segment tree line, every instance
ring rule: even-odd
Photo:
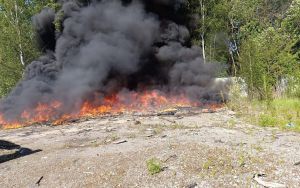
[[[299,61],[300,55],[300,0],[188,0],[188,7],[190,11],[198,16],[197,27],[193,33],[194,42],[200,44],[203,50],[203,58],[209,61],[215,61],[224,63],[227,67],[227,75],[241,77],[246,83],[249,98],[256,99],[272,99],[279,83],[284,82],[288,83],[286,94],[292,97],[300,97],[299,82],[300,77],[299,70],[300,66]]]
[[[277,86],[280,80],[286,80],[289,84],[287,95],[300,98],[300,0],[186,0],[184,5],[186,10],[195,18],[191,28],[192,43],[202,47],[203,58],[205,62],[221,62],[226,68],[224,72],[220,73],[220,76],[233,76],[242,77],[245,81],[247,85],[249,97],[257,99],[272,99]],[[0,0],[0,88],[0,96],[6,95],[22,76],[24,70],[26,66],[40,55],[40,52],[35,41],[35,35],[32,23],[32,16],[40,11],[45,7],[57,8],[56,0]],[[58,28],[60,26],[55,23]]]

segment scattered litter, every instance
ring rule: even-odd
[[[165,135],[161,136],[161,138],[166,138],[167,136],[168,135]]]
[[[212,113],[216,113],[217,111],[218,110],[207,108],[205,108],[201,110],[202,113],[206,113],[207,114]],[[232,115],[231,114],[231,116],[232,116]]]
[[[213,142],[217,143],[221,143],[221,144],[225,143],[222,139],[218,139]]]
[[[91,172],[82,172],[85,174],[89,174],[93,175],[95,173]]]
[[[300,165],[300,161],[293,164],[295,165],[296,166]]]
[[[139,121],[135,121],[135,125],[140,125],[142,123]]]
[[[156,135],[156,131],[152,129],[146,129],[145,133],[146,132],[145,138],[146,137],[154,137],[152,136]]]
[[[126,140],[121,140],[119,141],[113,142],[113,144],[119,144],[126,143],[128,141]]]
[[[295,124],[291,122],[292,123],[288,123],[286,126],[286,127],[291,128],[295,128]]]
[[[178,110],[174,108],[169,108],[171,109],[166,109],[157,113],[158,116],[167,115],[175,115]]]
[[[144,136],[147,137],[149,138],[154,136],[154,134],[148,134]]]
[[[284,188],[288,187],[283,184],[271,182],[267,182],[262,180],[261,178],[267,176],[264,174],[255,174],[253,178],[257,183],[267,188]]]
[[[228,115],[232,115],[230,116],[236,115],[236,112],[229,110],[228,113]]]
[[[198,188],[198,184],[196,183],[192,183],[190,184],[185,188]]]
[[[107,132],[112,132],[118,130],[115,128],[109,127],[104,130]]]
[[[36,185],[40,186],[41,181],[44,177],[42,175],[36,183]]]
[[[209,109],[202,109],[201,112],[204,113],[214,113],[216,111]]]
[[[177,122],[173,120],[170,120],[166,118],[160,117],[160,119],[167,121],[171,123],[176,124]]]
[[[175,158],[173,159],[177,158],[177,155],[175,154],[170,156],[165,160],[163,161],[166,162],[173,158]]]

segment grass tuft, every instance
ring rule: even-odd
[[[160,161],[158,159],[154,158],[150,159],[147,162],[147,166],[148,172],[152,175],[159,173],[163,170],[163,168]]]

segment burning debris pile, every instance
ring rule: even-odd
[[[61,0],[61,9],[56,13],[50,9],[45,9],[33,18],[39,44],[44,55],[27,67],[23,78],[9,96],[0,102],[0,125],[7,126],[14,126],[27,125],[37,122],[56,121],[73,117],[80,117],[90,114],[95,115],[108,112],[117,112],[135,110],[144,110],[151,108],[173,105],[188,106],[198,106],[204,101],[215,101],[220,99],[220,92],[222,88],[215,87],[214,82],[215,73],[219,70],[218,64],[210,63],[205,64],[201,57],[201,48],[191,45],[189,29],[193,21],[183,12],[184,0],[157,0],[153,1],[143,0],[105,0],[91,1]],[[61,28],[54,27],[61,24]]]

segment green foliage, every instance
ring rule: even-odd
[[[250,37],[244,41],[241,47],[240,64],[241,68],[240,70],[240,74],[245,80],[248,86],[248,90],[250,98],[268,99],[272,99],[274,89],[278,81],[279,80],[293,74],[295,70],[299,68],[296,59],[294,55],[290,53],[293,42],[290,37],[286,34],[280,31],[276,30],[272,27],[270,27],[255,36]]]
[[[274,117],[270,115],[262,114],[259,116],[259,125],[265,127],[269,126],[273,127],[276,126],[277,122],[277,119]]]
[[[203,46],[202,41],[205,41],[205,51],[208,61],[215,61],[227,63],[229,69],[228,73],[233,76],[237,75],[245,79],[248,89],[248,93],[251,99],[264,99],[271,100],[274,96],[277,84],[282,79],[289,79],[289,90],[290,95],[297,96],[299,86],[298,82],[299,74],[294,74],[300,70],[300,42],[299,38],[300,32],[299,22],[300,18],[300,0],[215,0],[211,1],[203,0],[188,0],[188,6],[190,11],[198,16],[197,28],[192,35],[195,44]]]
[[[151,159],[147,161],[147,166],[148,172],[152,175],[159,173],[163,170],[162,166],[159,160],[154,158]]]
[[[292,34],[300,35],[300,1],[298,0],[294,0],[291,5],[287,12],[285,17],[282,23],[283,28],[287,30],[286,31]]]
[[[189,11],[198,17],[196,24],[197,25],[196,29],[192,33],[193,43],[197,45],[202,45],[202,41],[204,40],[205,47],[205,51],[208,61],[216,61],[220,62],[225,63],[229,57],[228,50],[228,44],[227,40],[230,36],[228,35],[228,31],[230,30],[228,13],[230,6],[230,2],[222,0],[200,0],[202,1],[196,0],[188,0],[187,4]]]
[[[35,36],[31,22],[32,16],[41,10],[46,5],[50,6],[54,6],[54,0],[43,1],[33,0],[29,1],[19,0],[0,0],[0,34],[1,32],[0,39],[0,97],[8,93],[15,85],[22,76],[24,70],[26,66],[40,55],[39,51],[35,42]]]

